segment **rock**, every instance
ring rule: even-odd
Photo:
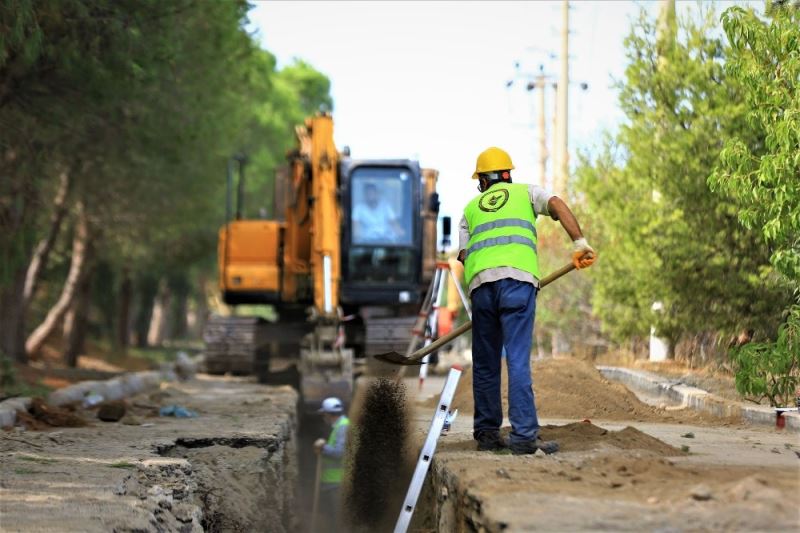
[[[496,473],[499,477],[507,479],[511,479],[511,477],[509,473],[504,469],[500,468],[496,470]]]
[[[131,414],[126,414],[120,421],[122,424],[127,425],[139,426],[141,423],[140,419],[135,416]]]
[[[659,499],[657,497],[653,496],[647,498],[647,503],[652,505],[655,504],[659,503]]]
[[[197,370],[197,366],[189,357],[185,352],[178,352],[174,367],[175,373],[180,380],[184,381],[192,378]]]
[[[748,476],[737,483],[726,492],[729,500],[735,502],[739,502],[752,500],[771,501],[780,501],[783,497],[780,491],[767,485],[765,481],[754,476]]]
[[[126,412],[126,406],[124,402],[120,401],[109,401],[111,402],[106,402],[100,405],[97,415],[98,419],[107,422],[117,422],[125,416]]]
[[[690,432],[683,434],[680,436],[684,438],[688,438],[692,439],[696,437],[695,436],[694,433]]]
[[[690,492],[691,498],[697,501],[709,501],[712,497],[711,489],[707,485],[703,484],[699,484],[692,488]]]

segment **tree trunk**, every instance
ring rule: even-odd
[[[159,284],[158,291],[154,301],[153,309],[147,337],[148,346],[158,346],[162,344],[167,333],[167,329],[169,320],[169,311],[171,296],[171,292],[165,279],[162,279]]]
[[[147,347],[147,337],[149,329],[155,296],[158,289],[157,281],[147,274],[137,282],[138,295],[137,308],[135,323],[136,343],[137,347],[143,348]]]
[[[190,286],[185,277],[174,277],[171,281],[170,285],[172,297],[172,301],[170,317],[171,328],[170,335],[170,339],[186,339],[188,332],[188,302]]]
[[[25,348],[25,335],[24,308],[22,304],[25,279],[25,267],[19,267],[9,283],[10,284],[0,287],[0,352],[22,364],[27,364],[27,354]]]
[[[116,343],[120,351],[124,354],[126,353],[130,343],[130,313],[132,294],[132,282],[129,271],[126,267],[122,272],[122,277],[119,290],[119,294],[118,311],[116,327]]]
[[[84,209],[79,205],[72,250],[70,269],[60,296],[43,321],[28,337],[25,343],[25,350],[29,356],[38,352],[42,347],[48,337],[64,317],[71,306],[77,290],[87,270],[87,265],[89,257],[90,237],[87,217]]]
[[[84,346],[88,323],[88,317],[91,289],[91,275],[86,274],[83,278],[80,283],[69,313],[70,317],[70,327],[66,337],[66,349],[64,355],[66,364],[72,368],[77,367],[78,357],[84,350]]]
[[[23,297],[26,310],[36,290],[41,273],[46,268],[50,253],[55,244],[67,212],[67,199],[70,183],[69,173],[65,171],[59,175],[59,186],[53,203],[54,209],[51,219],[47,236],[38,243],[28,266],[25,280]]]
[[[209,283],[205,275],[201,274],[198,280],[199,291],[196,297],[195,316],[195,322],[191,333],[193,337],[201,338],[207,322],[209,310],[208,305],[208,299],[207,286]]]

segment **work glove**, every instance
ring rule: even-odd
[[[573,241],[573,246],[572,261],[576,268],[579,269],[585,268],[591,266],[597,258],[597,254],[592,247],[588,245],[587,240],[583,237]]]
[[[320,438],[315,441],[314,444],[315,453],[320,454],[326,442],[325,439]]]

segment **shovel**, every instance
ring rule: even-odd
[[[313,533],[317,531],[317,525],[319,510],[320,489],[322,470],[322,457],[318,452],[317,457],[316,466],[315,483],[313,497],[313,502],[311,522],[310,532]]]
[[[391,364],[409,366],[416,366],[421,365],[424,357],[468,331],[472,328],[472,321],[470,320],[460,326],[445,336],[439,338],[427,346],[413,353],[407,357],[404,355],[394,351],[380,354],[373,356],[379,360]],[[569,263],[539,281],[539,288],[542,288],[575,269],[574,263]]]

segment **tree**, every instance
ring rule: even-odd
[[[747,120],[752,129],[759,132],[762,142],[754,145],[740,135],[728,138],[720,156],[720,163],[708,182],[723,195],[739,201],[738,217],[745,228],[763,237],[771,247],[771,262],[795,291],[794,304],[789,308],[774,340],[749,344],[731,351],[736,373],[736,386],[740,393],[758,398],[767,398],[772,406],[787,405],[800,381],[800,90],[800,8],[776,1],[768,11],[768,21],[738,6],[723,12],[722,23],[732,47],[726,65],[727,76],[739,85],[747,105]]]
[[[104,315],[119,315],[118,333],[110,322],[104,325],[105,334],[127,341],[132,302],[138,301],[137,322],[149,317],[154,295],[148,290],[166,278],[182,299],[194,290],[193,277],[204,277],[213,267],[217,227],[223,222],[225,161],[233,153],[246,150],[256,171],[251,185],[268,200],[273,170],[293,140],[293,126],[309,109],[331,104],[328,79],[300,61],[278,72],[273,56],[260,48],[245,29],[248,4],[243,0],[210,3],[198,0],[120,2],[113,0],[13,0],[11,8],[0,10],[0,260],[0,349],[24,362],[26,334],[30,352],[41,346],[66,316],[75,324],[84,324],[92,305],[102,306]],[[79,352],[85,327],[71,328],[70,353]],[[65,241],[81,235],[86,242],[71,255]],[[105,290],[100,298],[89,279],[99,273]]]
[[[747,122],[753,129],[762,132],[763,142],[754,146],[738,135],[727,140],[720,156],[720,164],[709,181],[715,189],[738,200],[742,204],[737,216],[747,229],[758,228],[772,248],[771,260],[775,267],[798,287],[800,278],[800,9],[775,3],[769,21],[764,21],[752,12],[736,7],[726,10],[722,17],[723,25],[731,45],[731,52],[726,65],[727,76],[739,84],[748,107]]]
[[[706,182],[717,162],[724,140],[736,135],[754,147],[763,141],[747,124],[745,103],[736,80],[727,79],[724,64],[728,48],[717,30],[713,10],[704,10],[697,20],[663,20],[661,30],[643,13],[626,40],[628,63],[618,99],[627,119],[595,160],[584,158],[577,175],[596,223],[601,259],[596,266],[594,304],[607,330],[619,340],[633,336],[646,337],[651,323],[674,347],[680,339],[708,331],[728,333],[751,329],[764,338],[775,333],[787,294],[769,263],[769,250],[762,236],[748,231],[737,222],[738,200],[715,195]],[[652,312],[653,302],[662,302],[662,312]]]

